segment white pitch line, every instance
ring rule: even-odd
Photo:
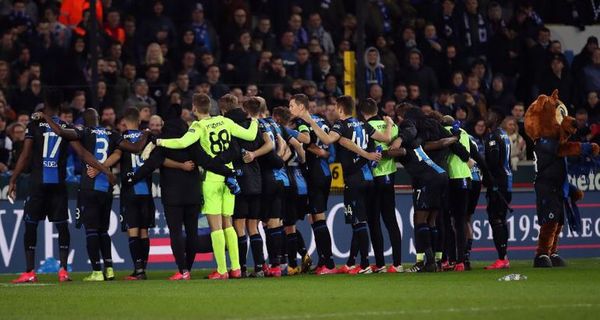
[[[57,284],[47,283],[28,283],[18,284],[4,283],[0,283],[0,287],[11,287],[9,288],[18,287],[31,287],[50,286],[54,286]]]
[[[497,311],[526,310],[550,309],[569,308],[589,308],[600,307],[600,304],[565,304],[561,305],[550,305],[522,306],[488,307],[452,308],[440,309],[424,309],[405,311],[407,310],[373,311],[363,311],[353,312],[333,313],[311,314],[284,316],[263,317],[245,318],[241,317],[231,318],[227,318],[230,320],[285,320],[308,319],[323,319],[345,317],[343,318],[362,316],[394,316],[416,314],[449,313],[470,313]]]

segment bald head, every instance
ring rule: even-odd
[[[95,109],[91,108],[89,108],[84,111],[82,116],[84,121],[84,125],[87,127],[94,127],[98,126],[99,122],[99,118],[98,113]]]

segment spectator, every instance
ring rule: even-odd
[[[344,71],[344,55],[346,51],[350,51],[351,45],[350,47],[350,42],[346,40],[343,40],[339,43],[337,52],[332,58],[332,63],[331,63],[334,70],[334,73],[338,75],[343,75]]]
[[[233,50],[234,46],[239,39],[240,34],[249,30],[251,26],[247,11],[243,8],[238,8],[233,11],[232,18],[228,24],[226,28],[224,28],[220,38],[221,42],[221,47],[225,52],[225,50],[229,51]]]
[[[258,88],[256,84],[248,84],[246,88],[246,97],[254,97],[258,95],[259,93]]]
[[[193,9],[192,14],[192,21],[189,27],[195,34],[195,40],[197,44],[201,49],[211,53],[218,58],[220,55],[220,47],[217,36],[216,31],[210,23],[211,22],[206,21],[204,13],[204,7],[202,3],[196,3]]]
[[[148,127],[152,133],[156,136],[159,136],[162,131],[163,125],[164,127],[164,122],[160,116],[156,115],[152,115],[149,120]]]
[[[6,119],[2,116],[0,116],[0,173],[3,173],[7,171],[9,166],[10,155],[12,151],[12,141],[9,136],[7,128],[7,124]]]
[[[60,23],[70,28],[75,28],[83,19],[84,12],[88,10],[90,5],[89,1],[83,0],[63,0],[61,5],[60,12],[60,17],[59,19]],[[97,0],[96,5],[96,18],[100,23],[103,19],[103,8],[101,0]]]
[[[483,157],[485,153],[485,136],[487,132],[487,128],[485,122],[485,120],[481,118],[477,118],[473,123],[473,125],[472,130],[468,130],[468,131],[471,135],[473,139],[473,140],[478,147],[478,151]]]
[[[454,97],[449,89],[442,89],[436,101],[433,106],[433,109],[439,112],[444,115],[452,115],[454,112]]]
[[[138,110],[139,108],[140,129],[143,130],[148,128],[149,122],[151,117],[154,112],[152,112],[151,107],[148,103],[142,103],[137,106]]]
[[[325,78],[325,80],[320,89],[323,93],[324,93],[325,97],[334,97],[336,98],[343,95],[343,94],[342,90],[338,87],[337,82],[336,76],[332,74],[328,74]]]
[[[309,16],[307,27],[307,32],[310,38],[316,38],[319,42],[321,46],[326,54],[330,54],[334,53],[335,47],[330,33],[323,28],[321,16],[318,12],[312,12]]]
[[[9,157],[8,168],[10,170],[14,170],[17,161],[23,149],[24,141],[25,141],[26,125],[19,122],[15,122],[7,127],[7,132],[11,142],[11,149]]]
[[[407,60],[407,57],[410,51],[417,48],[417,41],[415,29],[411,25],[405,26],[401,34],[401,38],[394,47],[394,49],[397,54],[398,60],[403,62]]]
[[[134,94],[126,100],[124,105],[125,109],[133,107],[140,109],[141,105],[148,105],[152,111],[152,113],[156,113],[157,105],[156,101],[148,95],[149,88],[147,83],[145,79],[141,78],[135,81],[134,86]]]
[[[180,72],[177,77],[177,79],[174,85],[174,91],[179,93],[182,101],[181,104],[183,108],[191,109],[192,105],[192,101],[193,91],[191,90],[190,81],[188,74],[184,72]],[[168,89],[167,95],[170,95],[173,91]]]
[[[383,115],[393,118],[395,117],[395,108],[396,104],[395,101],[391,100],[387,100],[383,103],[383,107],[381,110]]]
[[[370,38],[374,38],[374,35],[378,35],[382,34],[388,36],[393,36],[397,30],[395,28],[401,24],[403,17],[408,19],[416,13],[413,7],[405,0],[400,1],[382,0],[377,0],[375,1],[369,1],[367,7],[367,20],[366,22],[367,34]]]
[[[593,52],[592,56],[592,60],[591,64],[587,65],[583,69],[584,89],[587,91],[585,92],[596,91],[596,92],[600,91],[600,48],[596,48]]]
[[[424,102],[421,95],[420,86],[416,83],[410,83],[408,87],[408,95],[406,100],[405,101],[415,106],[419,106],[420,107]]]
[[[571,66],[572,76],[575,78],[580,75],[584,67],[589,66],[592,62],[592,56],[594,52],[598,47],[598,39],[594,36],[590,36],[587,40],[585,46],[581,49],[580,53],[575,56],[572,62]]]
[[[571,95],[573,83],[570,74],[566,68],[566,60],[562,54],[552,56],[550,63],[541,74],[537,84],[540,94],[551,95],[554,90],[558,89],[560,94],[560,98],[565,104],[567,106],[571,108]]]
[[[506,132],[508,136],[511,143],[511,147],[510,158],[511,166],[513,171],[517,171],[518,167],[518,162],[526,159],[526,144],[524,139],[519,133],[516,119],[511,116],[508,116],[503,120],[502,127]]]
[[[313,73],[313,79],[321,85],[326,81],[327,76],[332,75],[338,79],[340,75],[332,73],[335,72],[330,63],[330,57],[325,54],[321,54],[318,58],[315,73]]]
[[[143,65],[146,67],[151,65],[155,65],[159,66],[160,70],[160,74],[167,79],[171,79],[172,69],[168,61],[163,54],[161,47],[158,43],[154,42],[149,44],[147,48]]]
[[[402,75],[404,82],[413,83],[418,83],[420,91],[420,96],[425,99],[432,101],[434,95],[439,88],[437,78],[432,68],[423,64],[423,58],[421,52],[417,49],[412,49],[408,55],[407,64]]]
[[[463,125],[467,123],[470,118],[469,117],[469,110],[468,106],[460,105],[455,107],[452,116],[456,121],[460,121]]]
[[[444,52],[445,42],[438,37],[437,31],[435,26],[432,22],[425,25],[423,32],[423,40],[419,42],[418,48],[422,52],[423,60],[426,61],[428,66],[437,71],[440,71],[442,68],[442,62],[446,53]]]
[[[590,91],[587,95],[585,104],[585,108],[588,113],[591,122],[596,123],[600,123],[600,100],[597,91]]]
[[[20,29],[19,33],[24,33],[28,34],[32,32],[34,27],[34,21],[26,11],[26,5],[24,0],[14,0],[12,9],[6,18],[9,27],[15,27]]]
[[[403,83],[399,83],[401,84],[396,85],[395,90],[394,88],[393,96],[397,104],[404,103],[408,96],[408,90],[405,84]]]
[[[458,71],[453,72],[451,76],[451,91],[454,93],[461,93],[466,92],[466,83],[465,74],[461,71],[456,70]]]
[[[335,104],[331,103],[326,105],[326,118],[330,125],[333,125],[339,118],[339,114],[337,111],[337,107]]]
[[[74,109],[70,108],[61,108],[59,115],[60,120],[70,125],[74,123]]]
[[[271,19],[267,16],[261,16],[258,21],[257,25],[252,34],[252,38],[257,40],[261,40],[263,44],[263,49],[271,51],[275,49],[276,43],[276,38],[275,34],[271,31]]]
[[[460,29],[461,23],[459,18],[455,9],[455,0],[443,0],[441,4],[442,6],[440,17],[437,18],[436,23],[436,29],[440,31],[440,37],[444,39],[449,43],[453,43],[456,44],[460,43]]]
[[[498,73],[494,77],[492,81],[492,87],[491,89],[486,97],[488,107],[497,109],[502,111],[504,115],[508,115],[510,112],[512,107],[515,103],[516,99],[513,94],[506,89],[505,85],[505,81],[504,76]]]
[[[208,68],[206,75],[206,78],[211,87],[210,92],[213,99],[217,99],[229,92],[229,87],[222,83],[220,79],[221,75],[220,69],[217,65],[213,65]]]
[[[114,107],[110,106],[106,106],[105,108],[101,110],[101,115],[100,124],[105,127],[111,129],[116,129],[116,115]]]
[[[511,113],[512,117],[514,117],[517,122],[519,134],[523,137],[526,143],[526,149],[527,159],[533,159],[533,152],[534,146],[533,142],[529,136],[525,132],[524,123],[525,107],[522,102],[516,102],[512,108]]]
[[[120,22],[121,17],[119,12],[115,9],[110,9],[107,13],[106,22],[104,26],[104,31],[112,40],[122,44],[125,42],[126,36],[124,28],[121,25],[121,20]]]
[[[125,41],[123,45],[123,50],[126,61],[133,63],[137,63],[143,61],[144,47],[142,44],[141,37],[138,30],[136,26],[136,19],[132,16],[127,16],[123,24],[125,32]]]
[[[23,124],[25,126],[27,126],[29,123],[30,119],[30,115],[29,114],[25,114],[21,113],[17,115],[16,122]],[[3,102],[0,101],[0,106],[1,106]]]
[[[465,0],[465,10],[462,16],[463,21],[461,33],[462,37],[462,44],[464,49],[464,53],[467,57],[467,63],[468,63],[477,58],[484,56],[487,51],[487,47],[489,39],[489,32],[487,18],[479,12],[479,5],[478,0]]]
[[[377,84],[372,84],[369,89],[369,98],[373,99],[377,104],[378,108],[381,110],[383,107],[383,90],[381,86]]]
[[[309,38],[307,31],[302,27],[302,18],[299,14],[293,13],[290,17],[288,21],[288,31],[292,32],[293,38],[293,48],[296,48],[300,46],[307,46]]]
[[[294,79],[313,80],[313,65],[309,58],[309,50],[305,47],[299,47],[296,51],[296,63],[291,67],[290,74]]]
[[[331,32],[335,32],[339,27],[339,21],[343,20],[346,14],[345,1],[341,0],[315,1],[308,0],[310,1],[303,1],[303,6],[304,4],[307,12],[318,12],[323,21],[323,27],[327,30]]]
[[[95,106],[91,106],[97,110],[101,110],[107,106],[112,105],[113,105],[113,101],[111,101],[111,97],[107,95],[107,85],[105,81],[103,80],[99,80],[97,86],[97,94],[98,104]]]
[[[494,50],[489,50],[488,59],[491,70],[495,72],[501,72],[504,74],[508,81],[512,82],[516,77],[518,73],[522,71],[523,66],[521,61],[522,55],[522,40],[518,37],[518,33],[515,29],[515,25],[511,25],[497,32],[491,37],[489,46]]]
[[[63,72],[63,77],[61,77],[59,83],[68,87],[74,91],[84,89],[87,85],[87,76],[88,60],[86,43],[84,38],[79,37],[75,37],[74,42],[65,60],[63,61],[64,65],[62,68]]]
[[[114,60],[117,64],[118,68],[121,69],[122,67],[123,57],[123,53],[122,44],[119,42],[112,42],[108,51],[107,56],[104,60]]]
[[[502,8],[499,3],[495,1],[491,1],[488,5],[488,20],[490,32],[490,37],[493,37],[499,33],[504,32],[507,26],[502,14]]]
[[[8,63],[6,61],[0,60],[0,88],[3,92],[7,92],[11,84],[11,80],[10,67]]]
[[[388,45],[386,38],[383,36],[378,36],[375,41],[375,45],[380,54],[381,60],[382,65],[385,66],[384,71],[385,77],[390,83],[394,83],[395,79],[395,75],[400,69],[400,65],[396,55],[395,54]]]
[[[343,41],[353,42],[352,43],[356,42],[356,36],[357,20],[355,16],[351,14],[347,14],[342,21],[341,30],[337,36],[336,43],[340,43]]]
[[[161,81],[160,68],[158,65],[150,65],[146,67],[145,78],[147,82],[149,89],[149,96],[157,102],[157,104],[161,104],[164,97],[166,93],[165,84]]]
[[[168,43],[172,43],[176,36],[176,29],[172,19],[165,14],[163,0],[155,0],[152,5],[152,14],[142,22],[142,28],[143,32],[142,37],[142,43],[149,43],[155,41],[165,41]],[[158,36],[161,31],[164,35]]]
[[[388,85],[388,81],[385,78],[384,66],[381,62],[380,54],[378,50],[374,47],[370,47],[366,49],[364,58],[365,66],[366,84],[367,88],[371,88],[372,85],[376,84],[383,88]]]
[[[119,70],[122,70],[118,65],[116,61],[112,59],[106,59],[106,70],[102,73],[102,77],[107,85],[107,94],[112,102],[116,112],[119,113],[119,111],[123,109],[124,102],[128,97],[130,93],[130,86],[127,80],[120,76]],[[132,64],[128,67],[133,69],[135,76],[135,68]],[[123,70],[125,67],[123,65]]]
[[[467,102],[473,106],[475,112],[477,113],[476,116],[484,116],[486,113],[488,107],[486,101],[484,94],[480,90],[480,83],[479,79],[476,75],[472,74],[467,77],[466,92],[468,95]],[[472,102],[468,101],[472,99]]]
[[[576,111],[575,116],[577,130],[576,133],[571,136],[570,140],[582,142],[589,142],[592,137],[592,133],[590,129],[589,117],[588,113],[585,109],[581,108]]]
[[[233,78],[232,76],[231,78],[232,83],[241,84],[247,83],[257,78],[256,71],[256,67],[259,56],[257,52],[252,48],[251,43],[252,39],[249,30],[245,30],[240,33],[238,38],[231,51],[229,52],[227,61],[232,67]]]
[[[280,42],[280,47],[278,51],[286,69],[290,70],[296,63],[297,56],[295,50],[296,46],[294,44],[294,33],[291,31],[286,31],[281,35]]]
[[[72,33],[71,29],[66,26],[62,23],[58,21],[58,17],[60,13],[58,8],[53,5],[49,5],[44,11],[44,17],[48,22],[50,31],[56,44],[63,49],[67,49],[71,41]]]

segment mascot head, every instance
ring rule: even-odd
[[[571,135],[577,131],[576,120],[568,115],[567,109],[563,102],[559,100],[558,94],[558,90],[554,90],[551,96],[541,95],[530,105],[525,115],[524,124],[526,134],[534,141],[543,138],[549,138],[558,139],[561,143],[565,143]]]

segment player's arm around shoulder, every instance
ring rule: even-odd
[[[83,129],[76,129],[72,127],[69,127],[65,124],[60,125],[55,122],[52,118],[43,112],[36,112],[32,117],[34,118],[43,119],[49,126],[54,133],[65,139],[70,141],[77,140],[81,139]]]
[[[202,131],[202,127],[200,121],[194,121],[188,130],[183,136],[179,138],[165,139],[156,139],[156,145],[164,147],[170,149],[184,149],[188,147],[194,143],[199,141]]]
[[[247,129],[237,124],[229,118],[225,118],[226,123],[228,128],[230,128],[231,133],[233,136],[243,140],[249,141],[253,141],[256,137],[258,130],[258,120],[252,118],[250,125]]]
[[[393,130],[395,125],[390,117],[386,116],[385,115],[384,120],[386,124],[386,127],[384,132],[380,132],[374,129],[369,123],[365,123],[365,128],[368,134],[374,139],[378,141],[386,143],[390,143],[392,140],[392,136]],[[397,133],[397,128],[396,131]]]

